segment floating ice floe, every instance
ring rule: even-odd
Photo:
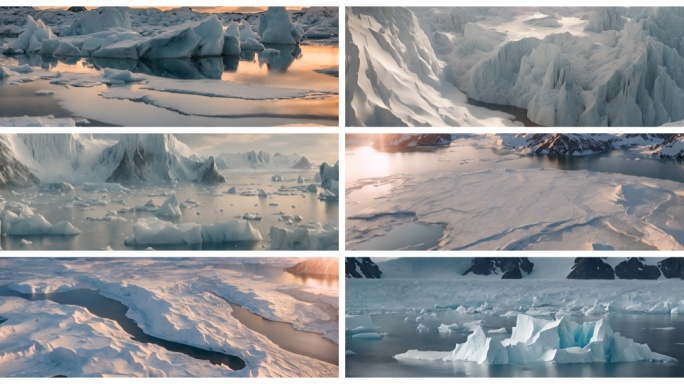
[[[52,224],[46,219],[42,215],[34,213],[32,209],[25,204],[17,203],[7,203],[2,211],[0,211],[0,231],[4,234],[12,236],[45,235],[76,235],[82,232],[68,221],[64,221]]]
[[[557,320],[547,320],[519,314],[511,337],[501,340],[487,337],[479,325],[463,344],[458,344],[453,351],[445,352],[411,350],[393,357],[398,360],[461,361],[468,361],[487,365],[504,364],[524,364],[535,362],[575,363],[648,361],[675,362],[675,358],[652,352],[647,344],[639,344],[612,331],[611,327],[602,319],[593,322],[577,323],[565,317]]]
[[[210,224],[184,223],[176,224],[160,220],[156,218],[140,218],[133,226],[133,237],[124,239],[127,245],[181,244],[219,243],[226,242],[251,241],[261,241],[262,237],[258,230],[253,227],[248,221],[234,220],[220,223]]]
[[[180,203],[175,194],[173,194],[167,198],[167,199],[157,211],[156,214],[158,216],[175,218],[182,217],[181,206],[180,208]]]
[[[111,222],[118,221],[123,222],[128,221],[127,219],[119,216],[117,212],[113,211],[107,211],[107,213],[102,217],[87,217],[85,218],[89,221],[96,221]]]
[[[330,224],[323,225],[317,224],[304,224],[291,229],[272,226],[269,231],[271,243],[271,249],[276,250],[336,250],[339,246],[339,230],[334,226]]]
[[[75,187],[71,184],[66,182],[56,182],[54,183],[43,183],[39,185],[39,190],[43,192],[55,192],[64,193],[74,191]]]

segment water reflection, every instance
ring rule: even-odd
[[[124,331],[130,335],[132,340],[141,343],[149,343],[157,345],[169,351],[182,353],[196,359],[206,360],[215,365],[223,364],[234,370],[243,369],[246,365],[243,359],[236,356],[208,350],[185,344],[159,338],[146,334],[135,321],[126,316],[129,307],[118,301],[102,296],[97,290],[87,289],[77,289],[65,292],[24,294],[12,290],[6,286],[0,286],[0,296],[17,297],[31,301],[49,300],[62,305],[76,305],[85,308],[94,315],[115,321]]]
[[[265,66],[268,73],[286,73],[294,61],[303,58],[302,50],[299,45],[265,44],[267,50],[263,51],[243,50],[239,56],[232,56],[197,58],[184,59],[180,58],[170,59],[141,59],[91,58],[43,56],[36,54],[13,55],[13,58],[17,60],[19,65],[27,64],[33,67],[39,67],[44,70],[72,72],[96,74],[106,68],[110,68],[161,77],[185,80],[200,79],[221,79],[224,72],[237,72],[241,62],[258,64],[259,67]]]
[[[276,72],[285,73],[293,62],[301,58],[302,56],[302,51],[299,45],[267,44],[265,44],[266,50],[258,53],[259,62],[260,66],[265,65],[269,72]]]

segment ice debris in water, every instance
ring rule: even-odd
[[[581,323],[574,322],[565,317],[555,320],[545,320],[522,314],[519,314],[510,338],[501,340],[487,337],[481,326],[476,327],[465,343],[456,345],[454,351],[444,352],[411,350],[393,357],[398,360],[465,361],[491,365],[498,364],[524,364],[535,362],[575,363],[648,361],[675,362],[674,358],[654,352],[645,344],[640,344],[613,331],[604,319]]]

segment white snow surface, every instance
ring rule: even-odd
[[[684,11],[680,8],[643,7],[639,8],[561,8],[537,10],[533,8],[419,7],[410,9],[396,7],[392,8],[347,8],[347,125],[388,126],[449,126],[512,125],[510,117],[467,104],[465,95],[480,102],[525,108],[532,122],[548,126],[656,126],[682,120],[684,111],[677,107],[684,102],[684,46],[681,40]]]
[[[564,171],[552,169],[491,169],[466,173],[448,173],[425,175],[397,175],[383,178],[360,180],[348,186],[349,191],[367,185],[384,185],[384,192],[374,200],[373,206],[359,211],[347,219],[357,219],[354,226],[347,225],[347,244],[362,247],[362,243],[373,229],[388,229],[393,217],[413,213],[420,222],[445,224],[445,235],[438,246],[443,249],[479,249],[488,250],[543,249],[590,250],[595,248],[680,250],[684,248],[683,227],[676,218],[680,215],[684,192],[684,184],[671,181],[624,175],[584,171]],[[435,191],[459,191],[446,195]]]
[[[477,326],[464,344],[458,344],[452,352],[441,352],[411,350],[393,357],[399,360],[420,360],[469,361],[487,365],[504,364],[525,364],[533,362],[578,363],[605,362],[612,363],[619,362],[644,361],[676,362],[676,359],[660,354],[652,352],[647,344],[639,344],[614,332],[604,320],[590,321],[578,324],[564,316],[557,320],[547,320],[519,314],[511,338],[501,339],[487,338],[481,326]]]
[[[100,355],[97,349],[102,348],[103,357],[118,350],[123,361],[114,367],[119,375],[143,376],[146,368],[155,375],[177,375],[263,377],[338,377],[337,366],[283,350],[264,336],[249,329],[232,316],[227,300],[267,319],[292,323],[296,329],[332,335],[338,321],[324,310],[331,306],[338,308],[337,292],[316,290],[308,287],[279,285],[259,276],[210,266],[215,262],[208,259],[101,259],[96,262],[77,260],[42,259],[39,265],[26,259],[1,260],[0,279],[11,283],[9,288],[25,293],[48,293],[82,288],[97,289],[106,297],[119,301],[129,307],[126,316],[132,319],[149,335],[206,349],[220,351],[241,357],[248,364],[244,370],[234,371],[170,352],[162,353],[154,345],[122,342],[131,338],[112,322],[95,317],[79,307],[55,305],[48,302],[27,302],[20,299],[0,297],[0,309],[14,308],[11,317],[3,310],[3,316],[13,323],[16,336],[0,339],[0,346],[15,344],[16,354],[7,355],[0,366],[0,372],[17,375],[35,372],[35,364],[43,360],[46,373],[61,374],[59,362],[78,370]],[[43,358],[57,345],[65,349],[53,363]],[[60,314],[34,326],[33,319],[46,312]],[[30,334],[44,328],[43,337],[31,341]],[[249,263],[249,258],[237,258],[230,262]],[[66,333],[62,322],[75,325]],[[0,323],[0,333],[13,328]],[[283,260],[263,260],[267,263],[281,264]],[[170,364],[177,366],[177,370],[162,370]],[[95,365],[91,375],[102,365]],[[168,355],[168,359],[156,359],[160,357]],[[31,315],[22,314],[31,311]]]
[[[402,311],[408,308],[417,309],[454,308],[463,307],[462,311],[488,315],[509,316],[524,313],[532,314],[540,309],[557,318],[568,315],[600,317],[604,315],[626,313],[649,313],[656,306],[678,311],[684,308],[684,295],[681,289],[681,279],[639,280],[569,280],[562,276],[554,276],[554,263],[547,263],[549,273],[542,275],[544,269],[535,264],[533,274],[521,280],[506,280],[475,276],[460,276],[455,284],[454,278],[418,278],[346,279],[346,313],[360,315],[383,312]],[[559,258],[567,261],[573,258]]]

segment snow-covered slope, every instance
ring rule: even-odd
[[[680,279],[684,277],[684,258],[649,258],[625,257],[545,258],[507,257],[502,258],[490,257],[460,258],[402,257],[377,262],[377,266],[370,258],[347,258],[347,277],[380,277],[380,270],[383,278],[420,279],[503,279],[519,278],[541,280],[563,280],[567,279],[590,280],[595,279],[612,280],[616,279],[635,280]]]
[[[296,274],[332,275],[338,276],[339,272],[338,258],[325,258],[319,257],[317,258],[311,258],[298,263],[291,267],[285,268],[285,270],[291,273]]]
[[[7,185],[27,185],[26,181],[30,180],[20,168],[16,168],[17,163],[29,170],[35,177],[34,184],[40,181],[46,183],[67,181],[72,183],[95,182],[131,183],[148,182],[185,182],[220,183],[225,181],[218,169],[217,164],[213,157],[205,158],[198,156],[186,145],[170,134],[131,134],[99,136],[72,134],[19,134],[0,136],[5,144],[4,151],[10,162],[13,158],[16,170],[7,175]],[[3,167],[8,173],[13,167]]]
[[[399,149],[426,146],[448,146],[451,142],[451,134],[385,134],[383,135],[377,135],[374,145],[378,147],[386,147],[394,149]]]
[[[464,108],[456,106],[442,95],[441,65],[426,35],[414,14],[409,9],[398,7],[389,8],[353,7],[347,8],[346,17],[347,34],[346,61],[346,126],[441,126],[480,125]]]
[[[601,7],[597,8],[356,8],[347,10],[347,125],[427,125],[438,126],[463,124],[480,125],[487,116],[478,114],[464,101],[461,92],[480,102],[524,108],[529,119],[538,124],[550,126],[657,126],[684,119],[684,45],[683,41],[684,7],[625,8]],[[454,84],[460,91],[449,90],[443,83]]]
[[[296,154],[286,154],[276,153],[273,155],[267,152],[261,151],[251,151],[243,153],[222,153],[215,158],[219,169],[284,169],[293,168],[303,156]]]
[[[183,181],[187,182],[208,180],[225,181],[217,172],[213,157],[203,162],[184,144],[179,141],[171,134],[132,134],[122,136],[118,143],[108,148],[103,151],[94,167],[101,170],[97,173],[108,175],[104,181],[109,182],[128,183],[152,181],[162,182]]]
[[[33,186],[39,183],[40,181],[30,169],[20,161],[17,159],[11,143],[7,136],[0,136],[0,188],[23,187]]]

